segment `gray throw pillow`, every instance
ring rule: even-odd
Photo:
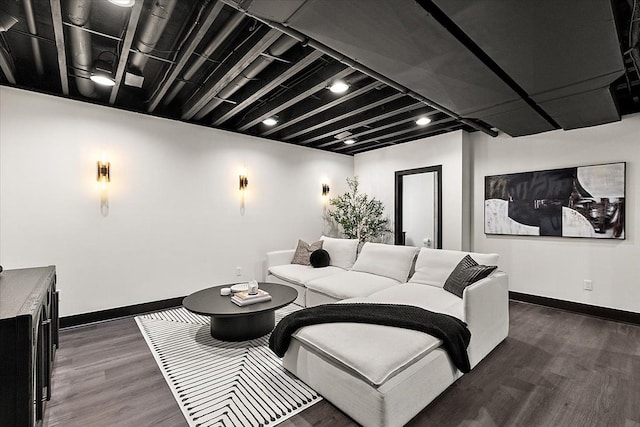
[[[491,266],[479,265],[470,255],[466,255],[458,264],[445,282],[444,287],[445,290],[461,298],[463,297],[463,292],[466,287],[486,277],[498,267],[496,266]]]
[[[322,249],[323,241],[318,241],[310,244],[299,239],[298,244],[291,263],[292,264],[311,265],[310,261],[310,257],[311,253],[318,249]]]

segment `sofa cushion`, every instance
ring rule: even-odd
[[[473,260],[470,255],[466,255],[458,264],[450,275],[446,280],[443,289],[461,298],[466,287],[486,277],[494,271],[498,266],[492,266],[480,265]]]
[[[339,302],[356,302],[379,303],[414,305],[430,311],[451,315],[465,321],[464,316],[464,305],[462,299],[446,291],[442,288],[438,286],[432,286],[414,283],[406,283],[378,291],[366,297],[353,298]]]
[[[427,334],[417,331],[387,326],[351,323],[330,323],[307,326],[294,333],[293,337],[307,346],[316,351],[329,360],[372,385],[378,386],[404,370],[441,345],[441,340]]]
[[[413,364],[441,345],[441,341],[433,336],[412,330],[378,325],[347,323],[313,325],[302,328],[293,335],[296,339],[374,386],[378,386]],[[463,301],[440,287],[406,283],[383,289],[368,296],[346,299],[337,303],[380,303],[413,305],[435,312],[451,315],[463,320]]]
[[[374,274],[390,278],[402,282],[406,282],[416,254],[418,249],[411,246],[399,246],[386,244],[366,242],[364,245],[356,261],[351,270]]]
[[[291,262],[293,264],[310,265],[310,254],[316,250],[321,249],[323,245],[323,241],[321,240],[310,244],[302,240],[298,240],[297,246]]]
[[[322,236],[321,239],[323,242],[322,248],[328,252],[330,257],[330,265],[343,268],[344,269],[348,269],[352,267],[356,259],[359,240],[357,239],[344,239]]]
[[[437,249],[421,248],[416,261],[415,268],[415,272],[409,280],[410,283],[417,283],[443,287],[446,280],[457,265],[466,255],[470,255],[477,263],[487,265],[497,265],[499,256],[498,254],[469,253],[465,252]]]
[[[322,249],[318,249],[311,253],[310,257],[310,261],[311,265],[315,268],[319,268],[326,267],[330,265],[330,255],[326,250]]]
[[[329,266],[322,268],[315,268],[298,264],[287,264],[283,265],[275,266],[269,268],[269,273],[285,281],[302,286],[305,286],[307,282],[319,278],[337,274],[346,271],[338,267]]]
[[[353,271],[344,271],[340,273],[312,280],[306,283],[307,288],[340,300],[355,297],[361,297],[369,295],[380,290],[397,285],[401,282],[389,278],[368,273]]]

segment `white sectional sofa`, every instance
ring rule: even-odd
[[[329,323],[303,327],[296,332],[283,359],[284,367],[317,391],[363,426],[402,426],[462,375],[441,346],[442,341],[422,332],[380,325],[352,323]],[[302,288],[306,307],[326,303],[380,303],[413,305],[435,312],[451,315],[465,322],[472,333],[467,351],[472,369],[508,335],[508,280],[505,272],[497,271],[465,288],[461,298],[443,289],[444,283],[461,260],[468,254],[479,264],[497,265],[498,255],[421,248],[413,264],[418,248],[366,243],[351,269],[332,266],[316,269],[307,265],[295,276],[288,276],[275,264],[268,264],[268,279]],[[291,260],[292,252],[281,251],[268,255],[269,262]]]

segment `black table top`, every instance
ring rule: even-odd
[[[262,302],[242,307],[238,306],[231,301],[231,296],[224,296],[220,295],[220,289],[233,286],[230,284],[217,286],[198,291],[184,298],[183,305],[188,310],[198,314],[210,316],[232,316],[242,314],[249,314],[272,310],[288,305],[296,299],[297,295],[297,290],[289,286],[266,282],[259,282],[259,288],[264,290],[270,294],[272,298],[270,301]]]

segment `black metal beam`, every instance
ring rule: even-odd
[[[408,125],[404,128],[393,132],[383,133],[379,135],[370,137],[370,138],[358,141],[350,146],[345,145],[335,148],[335,152],[346,151],[350,148],[366,144],[374,141],[381,142],[388,140],[387,142],[397,142],[399,136],[408,134],[415,135],[429,134],[431,131],[451,126],[450,122],[455,120],[449,116],[439,121],[431,123],[429,125],[422,127],[415,125]],[[333,145],[339,144],[341,142],[335,142]]]
[[[323,69],[303,81],[273,101],[262,106],[246,116],[235,128],[239,131],[244,131],[256,125],[266,118],[275,115],[279,112],[299,102],[317,92],[324,89],[330,80],[343,78],[356,71],[345,67],[345,65],[335,62],[329,64]]]
[[[404,97],[389,103],[391,104],[378,107],[378,111],[372,113],[362,114],[352,120],[343,120],[330,127],[322,128],[323,133],[296,142],[303,144],[309,144],[315,141],[321,140],[327,137],[331,137],[344,131],[351,131],[358,128],[398,114],[424,107],[424,104],[420,103],[409,97]]]
[[[249,36],[246,41],[241,44],[214,73],[207,78],[202,88],[198,91],[187,101],[183,107],[182,119],[189,120],[199,111],[205,106],[225,87],[265,50],[281,36],[280,32],[265,26],[263,26],[254,30]]]
[[[156,90],[147,108],[147,112],[153,112],[166,94],[173,83],[178,77],[186,65],[199,44],[208,32],[211,26],[220,13],[224,6],[221,2],[215,2],[215,5],[209,9],[200,27],[185,47],[171,72]]]
[[[230,108],[225,112],[222,110],[212,122],[213,126],[218,126],[230,119],[248,107],[257,100],[285,82],[287,80],[320,58],[323,54],[318,51],[313,50],[293,65],[286,65],[279,67],[269,67],[266,71],[267,75],[260,77],[262,81],[259,88],[255,90],[252,94],[234,106]]]
[[[109,104],[114,104],[116,100],[126,68],[128,60],[130,47],[131,48],[136,30],[142,10],[143,2],[137,1],[131,9],[125,37],[120,52],[121,52],[115,77],[115,84],[112,88],[109,100]]]
[[[361,99],[362,97],[357,98],[351,102],[343,104],[328,111],[324,114],[315,116],[308,120],[307,126],[299,126],[297,131],[281,136],[279,139],[286,141],[309,133],[325,127],[332,124],[357,115],[404,97],[405,95],[398,93],[392,88],[388,87],[382,90],[371,92],[367,99]]]
[[[62,95],[69,96],[69,87],[67,67],[65,47],[61,5],[61,0],[50,0],[50,4],[51,10],[54,35],[57,52],[58,67],[60,76]]]
[[[291,112],[299,115],[294,117],[290,117],[285,121],[278,125],[261,133],[261,136],[267,136],[300,122],[324,111],[328,110],[354,98],[372,90],[377,87],[383,85],[377,81],[371,82],[369,78],[361,84],[362,86],[351,87],[349,93],[343,95],[330,101],[331,95],[336,96],[329,91],[327,95],[319,97],[316,99],[309,99],[305,105],[302,105]]]
[[[392,122],[379,127],[379,122],[373,127],[362,132],[356,133],[349,137],[357,140],[355,146],[380,139],[384,139],[387,135],[400,134],[408,132],[412,129],[417,129],[418,127],[415,123],[415,118],[424,116],[424,114],[416,115],[412,111],[408,114],[404,114],[392,118]],[[428,126],[455,121],[455,119],[440,112],[431,115],[434,119]],[[341,146],[342,142],[332,138],[331,140],[324,143],[312,145],[313,147],[334,149],[331,147]],[[368,135],[368,138],[364,139],[363,137]],[[406,117],[413,116],[409,118]]]

